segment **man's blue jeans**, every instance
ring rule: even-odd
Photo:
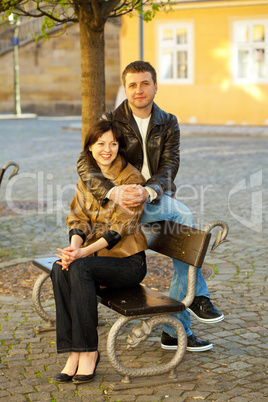
[[[158,204],[145,204],[144,210],[141,221],[143,223],[148,223],[166,220],[176,222],[187,226],[194,227],[194,219],[189,209],[183,204],[165,194]],[[181,301],[185,296],[187,291],[188,271],[188,265],[178,260],[173,259],[174,271],[171,283],[169,296],[174,299]],[[199,268],[197,272],[196,291],[195,296],[205,296],[210,297],[208,291],[206,282],[202,274]],[[182,323],[186,331],[187,336],[193,334],[189,327],[191,322],[189,312],[185,310],[184,312],[178,314],[174,314]],[[172,337],[176,337],[176,333],[174,329],[165,325],[163,330]]]

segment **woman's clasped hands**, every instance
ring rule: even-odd
[[[69,269],[69,265],[74,261],[77,259],[84,257],[83,249],[79,247],[69,246],[63,249],[59,248],[56,249],[62,254],[55,254],[56,257],[60,258],[60,261],[57,261],[57,265],[58,264],[62,266],[62,270],[64,270],[68,271]]]

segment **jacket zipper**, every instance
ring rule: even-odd
[[[152,130],[156,125],[154,125],[149,129],[151,130],[147,130],[147,132],[145,142],[146,152],[148,165],[149,167],[149,171],[152,178],[152,171],[150,161],[148,155],[147,147],[148,143],[149,134],[150,134]]]
[[[144,160],[143,153],[144,151],[143,146],[143,142],[141,138],[139,137],[142,135],[139,136],[132,126],[129,124],[128,124],[132,131],[134,132],[138,139],[140,143],[142,150],[142,167],[143,165]],[[147,157],[148,159],[148,154]]]

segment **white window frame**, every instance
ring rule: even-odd
[[[245,20],[233,21],[233,36],[232,40],[233,44],[233,79],[234,83],[239,84],[246,84],[244,83],[253,84],[251,83],[257,84],[268,83],[268,19],[257,19],[255,20]],[[252,72],[253,66],[253,53],[255,49],[264,48],[265,52],[265,58],[264,65],[265,77],[254,77],[253,75],[248,77],[238,77],[239,68],[239,64],[238,58],[239,50],[248,50],[250,54],[249,68]],[[245,26],[246,23],[249,28],[249,42],[247,43],[236,41],[235,35],[236,27],[241,26]],[[253,42],[253,25],[265,25],[265,40],[261,42]]]
[[[193,23],[176,22],[169,24],[160,24],[158,29],[159,57],[158,63],[159,69],[159,82],[163,84],[193,84],[193,28]],[[162,78],[161,64],[162,52],[166,50],[171,50],[173,53],[173,78]],[[187,51],[187,70],[188,74],[187,78],[178,78],[176,74],[177,68],[177,51]],[[188,44],[179,44],[175,43],[176,34],[176,30],[182,28],[187,30],[187,34]],[[164,44],[162,40],[163,36],[163,30],[168,28],[173,30],[173,44],[168,46]]]

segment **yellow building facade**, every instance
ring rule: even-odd
[[[181,123],[188,124],[253,125],[268,125],[268,1],[231,0],[227,1],[189,1],[175,3],[171,12],[159,12],[151,22],[143,24],[144,61],[148,61],[156,68],[158,75],[158,90],[156,101],[161,108],[176,115]],[[129,63],[140,58],[140,21],[138,15],[131,17],[127,16],[123,17],[120,41],[120,59],[121,71]]]

